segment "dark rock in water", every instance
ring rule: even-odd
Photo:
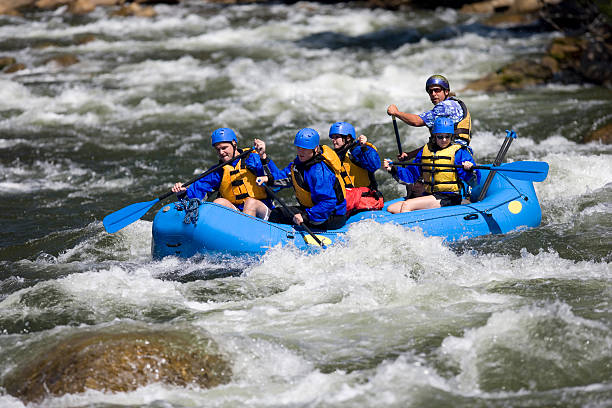
[[[547,66],[530,59],[522,59],[514,62],[502,68],[496,72],[488,75],[481,79],[469,83],[465,88],[478,91],[504,91],[520,89],[531,86],[543,84],[552,78],[553,74],[551,69]]]
[[[16,63],[16,59],[12,57],[0,57],[0,70],[2,70],[8,66],[12,65]]]
[[[27,68],[26,67],[24,64],[20,63],[14,63],[16,64],[12,64],[5,68],[3,72],[6,73],[13,73]]]
[[[583,142],[587,143],[589,142],[598,141],[605,144],[612,144],[612,123],[608,123],[608,124],[592,132],[583,139]]]
[[[56,344],[44,345],[26,362],[9,374],[2,385],[8,393],[26,402],[39,401],[49,395],[61,395],[69,393],[80,393],[89,388],[109,392],[128,392],[151,383],[160,382],[180,386],[192,385],[209,388],[230,381],[231,371],[229,364],[215,352],[216,347],[212,340],[181,331],[159,330],[132,330],[128,332],[104,331],[81,333],[58,340]]]
[[[49,59],[44,62],[47,63],[54,63],[62,67],[66,67],[72,65],[73,65],[79,62],[79,59],[75,56],[71,54],[65,54],[57,56],[56,56]]]

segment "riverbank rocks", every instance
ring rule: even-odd
[[[216,346],[210,339],[180,331],[163,330],[153,331],[143,329],[128,332],[108,331],[99,331],[75,334],[66,338],[58,339],[56,343],[51,345],[34,345],[28,348],[36,352],[9,374],[2,385],[8,393],[26,402],[39,401],[49,395],[59,396],[65,394],[81,393],[88,389],[100,390],[106,392],[128,392],[145,385],[157,382],[180,386],[192,385],[207,388],[226,383],[230,380],[231,372],[229,365],[216,351]]]

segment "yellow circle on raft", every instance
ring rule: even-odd
[[[327,237],[319,235],[315,235],[323,245],[327,245],[331,244],[331,239]],[[305,235],[304,238],[307,244],[314,245],[318,245],[318,244],[311,235]]]
[[[516,201],[512,201],[508,204],[508,208],[511,213],[516,214],[520,213],[522,209],[522,203],[518,201],[514,200]]]

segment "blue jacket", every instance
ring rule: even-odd
[[[334,188],[337,178],[331,169],[323,162],[317,162],[311,166],[305,165],[297,158],[281,171],[271,161],[269,164],[271,175],[274,180],[271,185],[282,188],[292,187],[291,170],[293,164],[301,171],[303,170],[303,178],[310,191],[314,206],[305,210],[309,219],[312,223],[317,224],[324,222],[334,213],[338,215],[346,215],[346,199],[338,204]]]
[[[350,152],[354,159],[354,162],[369,172],[373,173],[381,167],[381,161],[377,151],[369,146],[362,146],[357,144]]]
[[[186,193],[188,198],[197,198],[205,201],[207,194],[218,191],[221,183],[223,172],[223,166],[216,171],[213,172],[188,186]],[[265,176],[264,165],[262,162],[259,155],[255,153],[252,153],[246,157],[245,164],[247,169],[257,176]],[[268,207],[273,208],[271,200],[265,199],[267,200],[262,200]],[[240,159],[234,159],[231,163],[234,167]],[[243,205],[236,206],[241,210],[243,209]]]
[[[394,166],[392,170],[392,175],[399,181],[408,184],[413,183],[422,177],[422,167],[414,166]],[[460,179],[462,180],[472,187],[480,182],[481,174],[479,170],[466,171],[462,168],[457,168],[456,170]],[[468,161],[474,164],[476,164],[472,156],[467,149],[463,148],[456,151],[454,160],[456,165],[461,165],[464,161]],[[422,148],[418,153],[414,160],[414,163],[422,163]],[[443,192],[446,194],[455,194],[451,192]]]

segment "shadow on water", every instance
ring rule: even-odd
[[[297,41],[297,44],[307,48],[319,49],[323,48],[334,49],[349,48],[394,50],[406,44],[416,43],[424,39],[434,42],[446,40],[466,34],[475,34],[482,37],[491,38],[524,38],[539,33],[547,31],[544,27],[536,23],[530,25],[508,28],[491,27],[477,23],[463,25],[447,26],[429,33],[423,33],[413,28],[407,28],[385,29],[361,35],[353,36],[331,31],[325,31],[309,35]]]

